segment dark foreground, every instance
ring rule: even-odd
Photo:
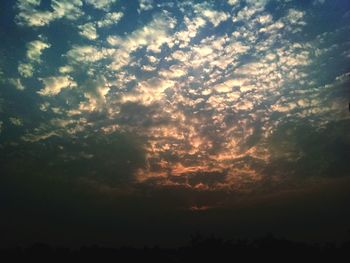
[[[222,239],[214,237],[204,238],[199,235],[195,235],[191,240],[189,245],[177,248],[164,248],[156,247],[134,248],[130,247],[112,248],[102,247],[97,245],[80,247],[80,249],[71,249],[63,247],[52,247],[46,244],[39,243],[27,248],[18,247],[14,248],[0,249],[0,261],[5,262],[11,262],[17,260],[24,260],[31,259],[49,262],[62,262],[66,260],[79,260],[99,262],[101,261],[120,262],[162,262],[166,263],[179,262],[241,262],[242,260],[253,259],[261,260],[262,258],[281,262],[301,260],[320,260],[330,262],[350,262],[350,241],[337,245],[333,243],[319,244],[310,244],[285,240],[269,236],[252,241],[242,240],[226,241]]]

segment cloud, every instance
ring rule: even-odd
[[[337,76],[335,80],[340,83],[346,83],[350,81],[350,72],[348,72],[343,74],[342,74],[338,76]]]
[[[176,21],[175,19],[170,17],[165,13],[164,13],[159,16],[157,16],[147,25],[135,31],[125,38],[124,39],[120,37],[116,36],[112,36],[108,37],[107,41],[113,46],[114,46],[134,51],[138,49],[143,46],[146,46],[148,50],[159,54],[161,46],[165,43],[168,43],[170,46],[169,40],[171,40],[170,33],[169,31],[175,27]]]
[[[40,0],[19,0],[17,3],[17,7],[19,11],[19,12],[16,17],[16,20],[19,25],[36,26],[43,26],[48,24],[55,19],[55,16],[53,12],[47,11],[41,11],[37,10],[41,2]]]
[[[37,92],[42,96],[53,96],[58,95],[63,89],[67,89],[73,88],[77,86],[77,83],[69,76],[59,76],[57,77],[49,77],[41,79],[45,87],[39,91]]]
[[[52,0],[51,4],[51,8],[55,11],[53,12],[57,19],[61,18],[65,18],[69,20],[75,20],[82,16],[84,14],[81,8],[83,6],[83,2],[80,0]]]
[[[143,81],[137,84],[137,86],[134,91],[129,94],[123,95],[122,99],[123,102],[139,102],[144,105],[150,105],[160,100],[165,97],[164,91],[174,86],[175,85],[175,81],[169,79],[165,79],[154,77],[153,78]]]
[[[152,96],[152,103],[162,103],[164,110],[180,117],[173,119],[174,125],[159,127],[150,131],[153,136],[151,140],[152,147],[148,149],[152,156],[149,160],[149,169],[139,174],[141,180],[159,177],[161,183],[167,176],[165,169],[178,176],[184,176],[216,167],[219,171],[228,171],[225,181],[210,186],[216,188],[233,187],[234,181],[246,180],[252,183],[263,179],[254,165],[243,168],[235,160],[248,156],[254,160],[261,160],[267,166],[269,159],[269,152],[264,146],[264,141],[276,127],[272,115],[280,110],[287,115],[296,109],[296,105],[268,101],[276,97],[281,97],[285,91],[284,83],[305,78],[300,72],[302,67],[310,65],[310,57],[309,46],[286,42],[276,45],[274,38],[283,37],[280,30],[286,26],[282,21],[286,21],[290,31],[303,22],[303,15],[295,10],[290,12],[279,21],[274,21],[271,15],[265,13],[261,4],[256,5],[252,3],[253,7],[238,11],[238,19],[243,22],[243,26],[238,26],[231,36],[201,39],[199,44],[192,44],[190,48],[186,46],[180,46],[180,50],[175,50],[168,59],[178,61],[168,69],[160,71],[159,75],[166,80],[173,78],[174,69],[179,70],[188,74],[184,82],[161,90],[162,96]],[[257,35],[260,31],[269,33],[264,41],[257,41]],[[169,152],[182,162],[176,163],[166,157]],[[248,118],[237,123],[229,122],[231,113],[236,119]],[[248,54],[252,57],[247,61],[240,60],[240,56]],[[192,77],[190,73],[194,70],[201,72],[201,76]],[[264,103],[272,104],[271,108],[267,110],[263,107]],[[258,124],[260,118],[264,119],[264,124]],[[165,184],[174,183],[171,178]],[[147,101],[138,100],[148,106]],[[182,127],[179,121],[187,123]],[[227,164],[227,160],[231,160],[231,165]],[[194,161],[190,154],[196,156]],[[258,130],[257,125],[262,125]],[[158,165],[157,169],[151,168]],[[254,26],[258,25],[255,31]]]
[[[227,1],[229,5],[237,5],[239,2],[239,0],[229,0]]]
[[[75,20],[82,16],[83,12],[81,8],[83,4],[81,0],[52,0],[51,5],[52,11],[39,10],[41,0],[19,0],[17,4],[17,8],[19,11],[16,16],[16,20],[18,24],[24,26],[37,27],[44,26],[49,24],[53,21],[58,19],[65,18],[69,20]]]
[[[250,5],[261,7],[263,7],[271,0],[246,0],[246,3]]]
[[[186,75],[187,75],[187,71],[185,70],[180,66],[178,66],[174,65],[170,67],[169,70],[163,70],[159,72],[159,75],[167,79],[175,79],[180,78]]]
[[[195,7],[195,12],[196,12],[200,14],[205,18],[209,20],[210,24],[211,23],[216,27],[222,22],[226,21],[229,17],[229,15],[228,13],[216,11],[211,9],[205,5],[201,4],[197,4]]]
[[[147,50],[156,53],[161,53],[161,47],[165,44],[171,47],[173,45],[170,31],[176,26],[176,20],[169,16],[167,12],[163,12],[162,14],[155,16],[151,22],[147,25],[133,32],[124,38],[119,36],[109,36],[106,41],[112,46],[117,49],[113,56],[115,57],[115,61],[109,67],[114,70],[118,70],[130,62],[130,53],[134,52],[143,47],[146,47]]]
[[[235,15],[232,16],[232,22],[243,21],[241,20],[246,21],[250,19],[258,13],[262,11],[263,9],[262,7],[258,6],[245,6],[243,9],[239,10],[239,12]]]
[[[41,62],[41,57],[43,50],[44,50],[51,47],[51,45],[40,40],[36,40],[36,41],[29,42],[27,45],[27,57],[29,61],[39,63]]]
[[[32,77],[35,70],[35,66],[41,63],[42,62],[41,57],[43,50],[47,49],[51,47],[51,45],[41,40],[37,40],[27,43],[26,48],[27,46],[26,59],[27,63],[20,62],[18,66],[18,71],[21,76],[27,78]],[[21,88],[20,82],[17,81],[17,87]]]
[[[272,34],[277,33],[275,32],[285,27],[285,24],[282,22],[278,21],[266,27],[260,29],[259,32],[264,33],[268,33]]]
[[[191,19],[185,15],[184,22],[186,29],[181,31],[176,32],[175,35],[174,44],[178,44],[180,48],[184,48],[187,47],[191,40],[192,39],[198,35],[200,29],[204,27],[206,24],[206,20],[199,16],[195,17]]]
[[[231,92],[235,89],[239,89],[246,81],[245,79],[229,79],[231,80],[223,81],[225,82],[219,84],[215,86],[214,87],[213,89],[220,93],[227,93]]]
[[[96,62],[103,59],[110,54],[111,51],[107,49],[98,49],[97,47],[90,45],[86,45],[82,46],[73,46],[71,50],[68,51],[66,55],[69,62],[74,64],[85,63]]]
[[[153,4],[154,6],[153,0],[139,0],[139,11],[147,11],[153,9]]]
[[[304,18],[305,14],[305,13],[299,10],[294,9],[290,9],[288,12],[288,15],[286,17],[287,20],[289,20],[289,22],[293,24],[297,24],[301,22],[302,25],[306,24],[304,23],[306,22],[300,21]]]
[[[78,33],[83,36],[90,40],[94,40],[98,38],[98,35],[96,29],[95,23],[89,22],[91,23],[87,23],[78,27],[81,31]]]
[[[84,96],[87,100],[87,102],[81,102],[79,106],[79,109],[85,111],[91,112],[96,111],[103,109],[104,106],[106,102],[106,97],[110,89],[106,80],[103,76],[95,76],[93,77],[95,78],[86,80],[83,85],[84,85]]]
[[[71,73],[75,70],[74,69],[72,66],[68,65],[64,66],[63,66],[58,69],[61,74],[64,74]]]
[[[97,22],[97,26],[101,28],[106,27],[113,25],[115,25],[123,18],[124,14],[121,12],[110,12],[112,13],[107,13],[103,18],[102,20],[98,21]]]
[[[14,126],[22,126],[23,124],[22,120],[19,118],[14,117],[10,117],[9,120]]]
[[[268,24],[270,24],[273,20],[272,16],[269,14],[265,15],[262,15],[258,17],[257,18],[259,23],[263,25]]]
[[[10,78],[9,83],[12,85],[18,90],[23,91],[25,88],[26,87],[22,84],[21,79],[17,78],[18,79],[11,79]]]
[[[300,123],[296,124],[286,123],[281,123],[277,128],[274,134],[269,138],[272,156],[272,165],[266,169],[266,173],[280,173],[287,165],[290,169],[284,173],[300,178],[320,176],[325,177],[338,177],[347,175],[350,167],[346,165],[345,158],[347,150],[350,144],[349,137],[346,132],[349,127],[349,120],[336,120],[328,122],[323,128],[315,129],[308,123]],[[284,165],[279,166],[277,162],[284,162]]]
[[[112,5],[113,5],[119,1],[117,0],[84,0],[87,4],[91,5],[97,9],[103,10],[105,11],[109,11]]]
[[[32,77],[33,75],[34,69],[32,65],[30,64],[23,63],[19,63],[18,70],[19,74],[25,78]]]
[[[75,0],[69,9],[67,5],[57,6],[50,11],[46,11],[34,1],[27,1],[27,6],[38,12],[51,12],[47,20],[42,20],[43,25],[60,18],[74,19],[81,17],[74,29],[87,40],[72,41],[63,55],[57,54],[59,65],[51,70],[36,71],[44,87],[38,92],[42,97],[41,112],[48,118],[40,127],[40,132],[31,132],[22,137],[29,141],[42,140],[68,136],[93,136],[97,133],[110,134],[120,131],[136,134],[145,139],[145,166],[139,168],[135,175],[138,182],[154,184],[158,186],[175,186],[199,190],[234,190],[267,180],[262,170],[275,162],[275,158],[279,153],[285,162],[293,162],[302,157],[300,147],[282,140],[290,130],[280,138],[282,150],[269,146],[269,139],[286,123],[310,122],[310,129],[318,129],[333,120],[346,119],[345,113],[341,113],[341,106],[346,96],[345,85],[341,80],[348,76],[339,76],[335,82],[321,85],[323,74],[315,77],[320,71],[317,66],[323,55],[340,47],[321,47],[332,36],[330,32],[315,39],[310,35],[304,38],[306,21],[312,21],[306,15],[308,11],[296,9],[292,3],[282,5],[277,13],[265,7],[268,1],[229,1],[225,4],[197,4],[190,1],[181,1],[173,5],[163,5],[165,11],[153,10],[146,24],[139,24],[144,19],[132,21],[124,29],[124,24],[113,28],[123,17],[127,10],[122,8],[123,12],[111,12],[115,1],[84,1],[97,9],[83,17],[82,12],[88,12],[92,8],[83,9]],[[34,68],[30,62],[40,63],[45,41],[41,38],[41,44],[31,44],[32,53],[17,67],[23,77],[33,76]],[[140,1],[140,12],[154,9],[150,1]],[[13,78],[13,84],[26,83],[21,79]],[[78,156],[94,156],[90,151]],[[65,94],[63,103],[61,93]],[[206,178],[212,175],[214,179]]]
[[[148,65],[144,65],[140,68],[142,68],[142,70],[148,72],[154,71],[158,68]]]
[[[22,140],[26,142],[30,142],[33,143],[41,141],[44,141],[50,138],[55,137],[61,135],[53,131],[48,131],[50,132],[44,132],[46,133],[41,132],[40,134],[26,134],[22,136]],[[37,131],[36,133],[38,133]]]

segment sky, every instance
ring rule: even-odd
[[[350,2],[346,0],[220,0],[214,1],[136,0],[14,0],[0,2],[0,187],[1,229],[0,245],[26,244],[37,241],[74,245],[94,243],[105,244],[179,244],[195,232],[212,233],[227,237],[239,236],[250,237],[271,233],[293,239],[320,241],[349,239],[350,219],[350,178],[350,112]]]

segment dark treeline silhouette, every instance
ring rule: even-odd
[[[98,245],[84,246],[79,249],[72,249],[64,247],[52,247],[47,244],[42,243],[38,243],[26,248],[19,247],[13,248],[0,249],[0,261],[5,262],[14,262],[14,260],[28,259],[43,260],[46,262],[61,262],[68,259],[77,260],[98,261],[105,259],[111,260],[114,262],[149,262],[162,262],[166,263],[179,262],[236,262],[241,259],[255,259],[260,260],[264,258],[281,262],[300,260],[326,260],[330,262],[338,262],[337,259],[342,259],[342,262],[350,262],[350,240],[341,244],[330,243],[320,244],[313,244],[291,241],[270,235],[254,240],[245,240],[241,239],[229,240],[225,240],[214,236],[208,237],[203,237],[200,233],[192,236],[190,243],[186,246],[175,248],[146,247],[142,248],[125,247],[115,248],[102,247]],[[2,261],[4,258],[12,261]]]

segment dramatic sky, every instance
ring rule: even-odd
[[[252,236],[271,232],[291,238],[317,240],[346,238],[346,232],[350,227],[350,193],[350,112],[350,2],[346,0],[227,0],[205,1],[143,0],[15,0],[0,2],[0,196],[2,244],[42,241],[81,244],[85,242],[132,244],[177,243],[196,231],[233,235]]]

